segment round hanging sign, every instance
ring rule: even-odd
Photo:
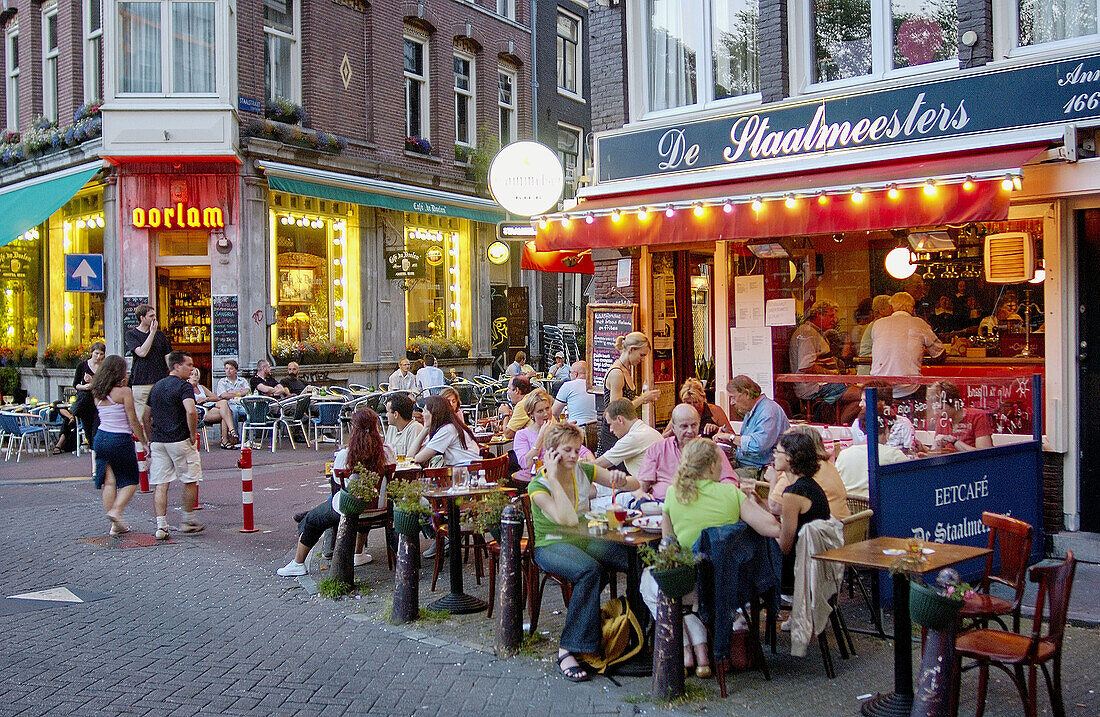
[[[510,249],[506,243],[498,240],[490,244],[487,249],[487,257],[490,262],[497,265],[505,264],[509,260],[510,254]]]
[[[443,250],[439,247],[432,246],[425,252],[425,258],[427,263],[432,266],[439,266],[443,261],[444,257]]]
[[[493,159],[488,172],[488,184],[494,199],[506,210],[515,215],[528,217],[544,213],[556,207],[564,189],[564,170],[556,153],[546,145],[530,140],[524,140],[511,143],[502,148]]]

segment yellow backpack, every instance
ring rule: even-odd
[[[586,654],[580,658],[595,671],[602,674],[611,666],[628,660],[641,651],[643,642],[642,630],[638,621],[624,596],[608,600],[601,608],[601,625],[602,629],[601,646],[602,654]]]

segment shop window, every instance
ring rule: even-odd
[[[354,350],[358,348],[359,278],[358,231],[354,207],[315,199],[276,194],[272,198],[271,227],[272,251],[272,302],[277,308],[273,339],[277,355],[286,355],[290,344],[311,344],[319,347],[334,343],[350,343]]]
[[[1022,47],[1073,39],[1096,34],[1098,30],[1096,0],[1017,0],[1018,36],[1018,45]]]
[[[41,27],[43,62],[42,88],[43,116],[47,119],[54,122],[58,121],[58,66],[59,56],[58,31],[58,12],[56,4],[44,6],[42,13],[42,23]]]
[[[207,256],[210,234],[206,231],[160,231],[157,235],[158,254],[162,257],[181,256]]]
[[[405,36],[404,41],[404,64],[406,115],[406,137],[429,139],[430,131],[427,119],[428,95],[428,73],[427,40]]]
[[[475,61],[473,57],[465,54],[454,54],[454,77],[456,144],[472,147],[475,143],[474,128],[476,124],[475,103]]]
[[[58,347],[83,347],[104,337],[104,294],[72,292],[65,291],[64,254],[103,254],[105,217],[102,204],[103,192],[101,188],[82,191],[51,217],[48,223],[48,266],[49,344]]]
[[[18,80],[20,72],[19,61],[19,32],[16,24],[6,30],[5,39],[5,86],[6,108],[6,121],[8,130],[17,130],[19,125]]]
[[[118,89],[120,94],[161,94],[166,90],[171,94],[214,94],[216,90],[215,48],[216,44],[216,3],[208,0],[188,2],[165,0],[161,2],[119,2]]]
[[[0,333],[0,354],[18,354],[17,360],[26,364],[33,364],[37,356],[38,332],[38,321],[40,305],[42,265],[42,245],[39,227],[29,230],[13,241],[0,248]]]
[[[582,129],[559,123],[558,127],[557,148],[558,154],[563,166],[565,178],[565,197],[569,198],[575,195],[577,187],[577,181],[583,172],[582,137]]]
[[[467,349],[470,333],[471,265],[471,245],[469,221],[459,219],[406,213],[404,227],[405,249],[423,257],[424,279],[411,282],[406,298],[407,332],[410,341],[422,337],[444,342],[464,342]]]
[[[264,63],[266,100],[270,103],[274,97],[282,97],[297,103],[301,97],[299,80],[300,50],[299,35],[298,6],[295,0],[264,0],[264,28],[265,50]]]
[[[509,144],[517,139],[517,123],[516,99],[514,91],[516,84],[516,73],[499,68],[498,76],[499,139],[502,146]]]
[[[559,92],[581,97],[583,89],[583,66],[581,48],[581,18],[559,9],[557,20],[557,79]]]
[[[88,102],[102,98],[102,71],[103,49],[102,0],[85,0],[84,7],[84,56],[83,61],[84,83],[84,101]]]

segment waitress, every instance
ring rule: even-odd
[[[98,412],[91,394],[91,383],[94,375],[101,365],[105,356],[105,344],[101,342],[94,342],[90,348],[89,357],[81,362],[74,375],[73,386],[76,391],[76,400],[73,407],[73,412],[83,428],[88,444],[92,446],[99,423]]]
[[[600,428],[598,454],[602,455],[618,441],[603,418],[603,412],[610,403],[621,398],[627,398],[637,408],[643,404],[656,402],[661,393],[657,390],[640,391],[633,381],[634,370],[641,364],[649,353],[651,348],[649,339],[642,333],[636,331],[616,338],[614,346],[620,353],[619,358],[612,363],[605,375],[602,402],[597,405]]]

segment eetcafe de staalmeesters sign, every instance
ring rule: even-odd
[[[1062,138],[1064,125],[1100,118],[1100,54],[981,72],[891,89],[766,107],[740,113],[632,131],[628,130],[596,136],[597,175],[599,183],[729,166],[861,148],[890,146],[939,139],[958,138],[1009,130],[1049,128],[1027,138],[1031,141]]]

